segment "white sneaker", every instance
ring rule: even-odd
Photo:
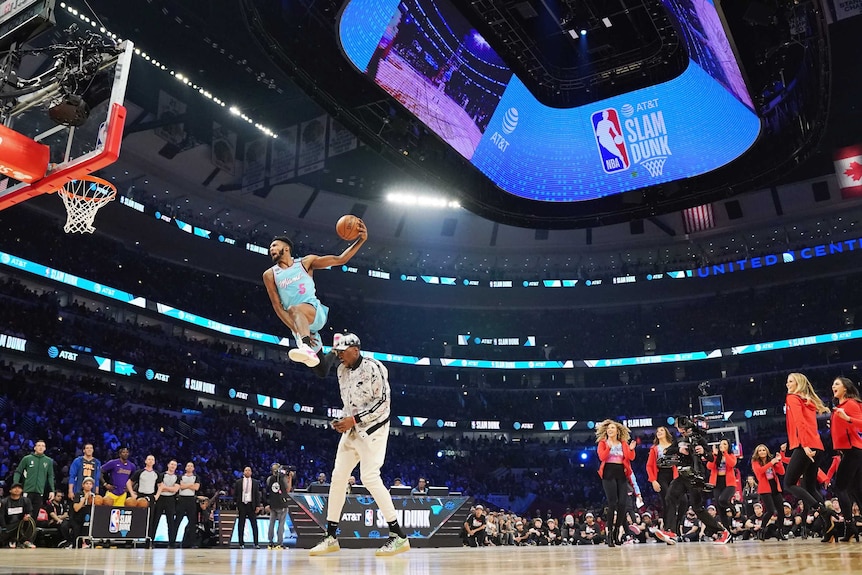
[[[409,550],[410,546],[409,539],[405,537],[403,538],[396,536],[391,536],[384,545],[375,552],[375,556],[392,556]]]
[[[309,555],[312,556],[317,556],[339,551],[340,549],[340,545],[337,539],[330,536],[326,536],[314,547],[310,550]]]
[[[289,350],[288,355],[291,360],[300,363],[302,363],[311,368],[317,366],[320,362],[320,361],[316,354],[311,348],[304,344],[303,344],[298,348]]]
[[[643,499],[639,494],[636,498],[636,509],[640,509],[640,508],[644,507],[644,501]]]

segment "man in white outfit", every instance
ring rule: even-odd
[[[336,369],[345,417],[332,422],[332,427],[341,434],[330,484],[327,508],[327,535],[310,551],[310,555],[320,555],[340,550],[340,546],[337,538],[338,524],[345,501],[349,478],[355,466],[359,463],[362,483],[370,492],[388,524],[390,536],[386,543],[376,552],[376,556],[390,556],[409,550],[409,541],[399,525],[395,508],[390,494],[380,477],[380,470],[384,462],[390,426],[390,390],[387,368],[375,359],[361,356],[360,341],[356,335],[348,333],[342,336],[336,336],[332,347],[341,363]]]

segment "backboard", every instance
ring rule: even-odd
[[[9,82],[0,92],[0,124],[28,138],[14,143],[19,146],[33,142],[28,153],[30,177],[20,167],[22,154],[5,148],[13,141],[8,130],[0,130],[0,210],[40,194],[55,192],[69,182],[107,166],[118,159],[126,113],[123,105],[134,48],[132,41],[117,43],[100,33],[94,21],[73,21],[75,16],[58,10],[56,29],[17,46],[17,58],[10,60],[9,55],[0,62],[0,76],[11,67],[13,83]],[[47,149],[47,162],[42,172],[33,166],[32,154]]]

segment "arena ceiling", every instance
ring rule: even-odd
[[[449,251],[466,247],[494,254],[502,245],[512,250],[560,252],[571,262],[571,251],[605,244],[623,261],[625,245],[642,244],[654,260],[704,256],[705,247],[682,246],[677,254],[663,254],[655,247],[681,241],[685,234],[678,211],[682,207],[742,198],[751,189],[768,190],[771,184],[824,175],[830,169],[828,145],[815,148],[823,136],[824,118],[816,116],[830,101],[812,100],[804,138],[791,154],[772,155],[759,146],[760,161],[748,160],[712,177],[644,189],[603,200],[549,207],[504,195],[438,139],[422,131],[420,141],[404,155],[404,136],[415,128],[415,122],[399,105],[350,66],[336,42],[336,24],[344,1],[214,0],[204,3],[187,0],[138,0],[132,9],[111,0],[88,1],[105,26],[137,42],[142,48],[276,132],[326,113],[342,120],[365,144],[352,152],[328,159],[323,169],[255,193],[243,192],[241,178],[213,166],[211,149],[213,121],[237,132],[237,159],[242,162],[245,143],[261,135],[160,71],[137,63],[128,96],[131,112],[121,161],[107,172],[127,190],[156,200],[235,231],[239,227],[262,240],[273,231],[297,234],[328,234],[338,214],[363,211],[389,245],[374,257],[423,261],[425,249],[414,249],[417,241]],[[587,98],[605,98],[679,73],[679,40],[658,2],[624,0],[554,1],[548,0],[510,1],[464,3],[462,11],[544,102],[563,107]],[[758,107],[764,105],[764,90],[801,63],[798,45],[782,45],[792,1],[758,2],[722,2]],[[382,196],[393,188],[443,190],[474,213],[410,214],[408,209],[386,205]],[[181,122],[185,140],[167,144],[156,132],[172,123],[159,116],[159,96],[163,91],[187,104]],[[585,57],[567,30],[585,26],[592,37]],[[759,163],[770,168],[768,177],[739,182],[738,174]],[[851,108],[849,118],[827,138],[829,145],[858,123],[859,111]],[[783,235],[779,227],[758,217],[754,225],[768,237]],[[718,229],[739,228],[740,221],[718,216]],[[845,107],[854,105],[846,90],[831,97]],[[607,16],[617,23],[608,29],[601,20]],[[815,217],[831,211],[819,203]],[[805,209],[789,210],[784,210],[801,218]],[[831,70],[840,68],[839,58],[832,58]],[[501,265],[493,256],[487,266]]]

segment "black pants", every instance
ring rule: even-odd
[[[717,483],[713,491],[713,499],[717,510],[717,514],[723,524],[728,522],[728,512],[730,509],[730,503],[736,491],[735,487],[726,485],[726,476],[717,475]]]
[[[670,485],[673,480],[673,469],[668,468],[666,469],[659,469],[657,480],[660,485],[663,504],[662,515],[664,528],[666,529],[668,517],[667,512],[669,507],[667,500]],[[688,499],[684,494],[680,499],[676,512],[678,517],[684,516],[688,506]]]
[[[165,515],[168,532],[168,541],[170,545],[175,545],[177,536],[178,523],[175,523],[176,507],[176,496],[171,496],[161,495],[156,502],[151,515],[150,537],[154,537],[161,516]]]
[[[174,522],[175,524],[174,531],[177,531],[181,522],[184,517],[188,517],[188,523],[183,535],[183,547],[192,547],[195,543],[195,534],[197,527],[197,505],[195,496],[177,496],[176,513]]]
[[[238,514],[238,535],[240,547],[244,545],[244,531],[246,519],[251,522],[254,544],[258,546],[258,528],[256,520],[255,509],[253,503],[244,503],[240,502],[237,504]]]
[[[34,516],[38,514],[39,509],[41,509],[44,503],[44,494],[40,493],[33,492],[29,492],[24,494],[27,499],[31,502]]]
[[[624,479],[602,479],[602,484],[608,503],[608,513],[606,519],[608,537],[619,539],[617,532],[620,526],[625,525],[625,521],[628,493],[628,482]]]
[[[4,544],[10,542],[18,544],[27,541],[33,543],[36,536],[36,526],[35,521],[31,517],[7,526],[0,530],[0,544]]]
[[[688,479],[679,477],[671,482],[666,500],[668,508],[668,516],[665,530],[677,533],[678,523],[679,519],[677,515],[677,510],[679,506],[679,501],[687,494],[692,508],[695,512],[698,518],[708,529],[708,534],[723,531],[723,527],[717,522],[716,518],[709,514],[705,509],[703,502],[703,492],[698,488],[691,486]]]
[[[852,503],[857,503],[862,510],[862,471],[862,449],[852,448],[843,451],[840,463],[836,471],[833,488],[838,498],[843,516],[848,520],[852,517]]]
[[[817,486],[817,480],[818,466],[806,454],[802,446],[794,449],[789,463],[787,467],[784,482],[784,491],[803,501],[804,509],[806,513],[813,508],[819,508],[824,502]],[[796,484],[802,479],[801,486]],[[818,453],[815,451],[815,460]]]

